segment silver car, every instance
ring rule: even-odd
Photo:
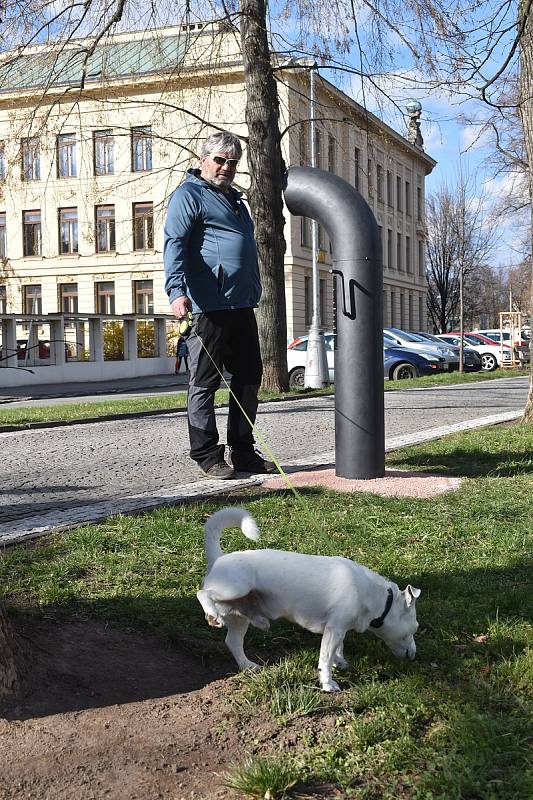
[[[433,343],[416,334],[409,333],[397,328],[384,328],[383,334],[384,338],[384,344],[387,346],[399,346],[414,350],[423,356],[429,353],[445,358],[445,369],[451,371],[459,368],[459,358],[456,352],[447,345],[442,343]]]
[[[463,364],[464,370],[469,372],[480,371],[482,368],[481,356],[471,347],[465,345],[463,348]],[[432,334],[425,332],[417,332],[417,335],[431,342],[431,341],[441,345],[443,340]],[[453,345],[448,343],[448,345],[456,354],[460,359],[460,347],[457,345]]]

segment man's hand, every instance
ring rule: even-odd
[[[178,319],[182,319],[186,317],[188,312],[192,310],[192,304],[190,300],[187,295],[183,295],[176,298],[171,304],[171,309],[174,314]]]

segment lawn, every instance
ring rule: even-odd
[[[351,667],[337,677],[344,690],[340,695],[325,695],[316,688],[318,637],[280,621],[268,632],[251,631],[248,648],[253,657],[268,664],[262,672],[232,678],[229,700],[250,736],[250,761],[235,765],[227,781],[252,798],[291,796],[291,785],[325,786],[359,800],[431,800],[524,800],[533,796],[533,578],[533,425],[514,425],[456,435],[388,455],[388,465],[463,477],[459,491],[428,500],[384,498],[367,494],[344,495],[317,489],[303,490],[297,499],[290,491],[240,493],[221,500],[162,509],[138,517],[119,517],[5,552],[0,562],[0,599],[15,613],[44,613],[48,616],[96,616],[119,627],[155,630],[177,643],[185,636],[199,654],[214,657],[214,646],[224,635],[206,627],[195,594],[205,568],[201,528],[206,517],[223,504],[243,504],[258,520],[264,546],[326,554],[342,554],[365,564],[405,586],[409,582],[423,590],[418,606],[417,660],[407,663],[394,660],[383,644],[369,635],[348,634],[345,651]],[[299,732],[289,752],[283,754],[273,745],[254,757],[253,718],[259,712],[268,714],[280,729],[294,726]],[[227,551],[251,546],[234,530],[222,540]]]
[[[53,424],[72,423],[80,420],[99,419],[111,416],[162,413],[186,409],[186,392],[174,394],[164,394],[128,399],[116,399],[86,403],[74,402],[49,406],[41,405],[36,407],[0,408],[0,428],[8,426],[21,428],[43,424]],[[427,388],[513,377],[525,376],[529,375],[529,370],[506,370],[498,369],[491,373],[478,372],[460,375],[456,372],[400,381],[384,381],[385,392],[413,388]],[[291,399],[334,393],[334,386],[319,390],[294,389],[287,393],[277,393],[269,391],[260,391],[260,401],[271,401]],[[216,404],[225,405],[228,401],[229,393],[225,388],[216,393]]]

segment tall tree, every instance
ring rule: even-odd
[[[16,694],[20,689],[23,677],[25,673],[25,667],[23,655],[23,648],[14,628],[4,609],[0,605],[0,699],[4,698],[8,698]]]
[[[486,215],[484,198],[476,194],[468,176],[460,173],[456,186],[445,185],[428,198],[426,213],[427,235],[427,248],[426,270],[428,285],[428,312],[436,331],[447,332],[452,324],[456,326],[459,320],[460,284],[462,279],[465,301],[465,317],[472,319],[475,313],[480,310],[476,302],[479,276],[487,264],[495,245],[494,229]]]
[[[279,121],[279,106],[276,83],[272,69],[271,56],[266,27],[266,10],[264,0],[240,0],[242,50],[246,85],[246,121],[248,129],[248,155],[250,170],[250,204],[255,226],[264,296],[259,308],[258,322],[264,365],[263,385],[269,389],[288,390],[286,351],[286,318],[284,266],[285,241],[283,233],[284,224],[282,195],[284,167],[281,151]]]
[[[519,9],[518,27],[521,32],[520,39],[521,66],[520,75],[520,111],[524,134],[524,140],[529,168],[528,173],[528,182],[530,206],[531,241],[533,242],[533,176],[532,172],[533,160],[533,17],[531,0],[520,0]],[[530,383],[530,389],[523,417],[523,421],[533,422],[533,335],[530,339],[531,370]],[[533,328],[533,278],[530,287],[530,333]],[[533,258],[530,250],[530,263],[533,263]]]

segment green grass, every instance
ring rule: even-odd
[[[407,663],[394,660],[382,642],[369,635],[348,634],[344,651],[351,666],[337,678],[344,690],[340,695],[324,695],[317,690],[316,673],[319,637],[280,620],[267,632],[251,630],[247,638],[248,655],[268,666],[261,672],[229,679],[231,700],[249,741],[253,741],[254,713],[270,714],[275,730],[253,755],[263,761],[237,765],[232,775],[249,782],[239,790],[251,797],[291,795],[293,783],[339,787],[343,797],[370,800],[522,800],[533,797],[533,425],[515,425],[475,431],[396,452],[389,457],[389,465],[463,477],[460,490],[430,499],[385,498],[367,494],[342,495],[318,489],[301,490],[303,508],[289,491],[240,493],[205,503],[163,509],[138,517],[119,517],[5,552],[0,562],[0,597],[14,615],[30,613],[57,617],[96,616],[118,626],[154,629],[202,657],[219,660],[223,633],[207,627],[195,595],[205,568],[201,524],[220,505],[244,504],[259,521],[264,546],[324,554],[340,553],[363,563],[403,585],[408,582],[423,589],[418,608],[417,660]],[[223,549],[243,549],[251,545],[235,530],[223,538]],[[292,731],[291,755],[280,760],[277,732]]]
[[[49,406],[10,408],[0,408],[0,428],[4,426],[27,427],[33,425],[72,422],[89,419],[96,419],[108,416],[144,414],[159,412],[182,410],[186,409],[186,392],[173,394],[157,395],[131,399],[115,399],[98,402],[84,403],[68,403]],[[386,391],[414,388],[426,388],[484,381],[499,378],[515,377],[529,375],[527,370],[498,370],[491,373],[467,373],[460,376],[457,372],[401,381],[385,381],[384,387]],[[295,389],[287,393],[278,393],[270,391],[260,391],[261,401],[271,401],[330,394],[334,392],[333,386],[318,390]],[[216,393],[216,404],[223,405],[228,403],[229,393],[225,388]]]
[[[241,793],[259,800],[282,800],[287,796],[298,780],[299,772],[295,764],[285,756],[279,756],[275,758],[250,758],[243,765],[235,766],[228,771],[225,777],[225,785]]]

